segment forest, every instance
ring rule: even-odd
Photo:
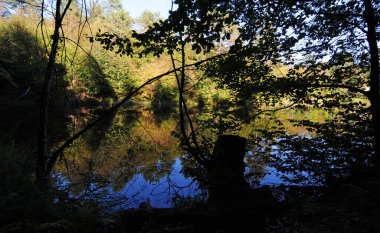
[[[295,232],[380,233],[380,1],[373,0],[173,0],[167,18],[146,9],[139,17],[132,17],[119,0],[0,0],[0,233],[77,233],[97,232],[101,233],[242,232],[276,233]]]

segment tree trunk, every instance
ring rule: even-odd
[[[49,106],[50,88],[51,82],[56,56],[58,50],[59,38],[60,34],[59,32],[61,25],[62,20],[61,19],[60,9],[61,5],[61,0],[57,0],[56,4],[55,19],[55,25],[54,32],[52,36],[53,42],[52,40],[51,50],[49,54],[49,58],[48,63],[46,67],[44,81],[43,89],[40,98],[40,116],[39,120],[38,143],[37,154],[36,177],[36,182],[38,186],[41,190],[45,190],[47,187],[49,174],[47,174],[46,166],[48,158],[48,114]]]
[[[371,70],[370,71],[370,98],[372,117],[372,122],[374,131],[374,135],[376,155],[376,163],[380,164],[380,96],[379,77],[380,73],[379,66],[379,51],[377,45],[377,41],[376,30],[377,22],[374,11],[372,5],[371,0],[365,0],[365,17],[367,24],[367,40],[369,45],[370,57]]]

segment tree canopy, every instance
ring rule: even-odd
[[[380,4],[376,1],[367,0],[363,1],[352,0],[342,1],[320,1],[316,0],[304,1],[293,0],[263,1],[252,1],[242,0],[228,1],[178,0],[176,9],[171,11],[168,19],[152,25],[144,34],[135,33],[134,37],[139,41],[134,45],[142,46],[145,52],[151,52],[157,56],[166,50],[173,51],[183,43],[189,44],[197,53],[212,51],[218,43],[223,43],[229,54],[215,61],[205,69],[222,84],[238,91],[246,96],[255,93],[263,93],[272,96],[286,96],[292,98],[294,102],[306,103],[311,101],[321,107],[344,106],[349,108],[356,104],[353,98],[362,97],[369,99],[372,122],[372,133],[377,154],[380,150],[380,106],[378,38],[380,34],[379,22],[380,12]],[[286,65],[289,70],[280,73],[276,71],[279,65]],[[236,40],[231,41],[233,26],[237,28]],[[321,95],[320,90],[331,90],[328,95]],[[361,109],[365,112],[365,104],[361,102]],[[339,94],[332,90],[340,90]]]
[[[296,106],[312,106],[328,110],[338,109],[335,118],[325,123],[315,123],[305,120],[297,121],[295,125],[302,125],[320,134],[315,139],[297,138],[279,135],[277,129],[271,129],[274,133],[271,137],[269,132],[263,132],[263,140],[280,138],[289,139],[282,142],[277,141],[281,146],[276,152],[278,156],[272,165],[283,171],[287,171],[286,164],[292,169],[300,163],[304,166],[297,171],[307,170],[315,174],[313,163],[331,170],[338,157],[342,159],[333,176],[345,174],[349,160],[355,161],[356,167],[377,164],[380,160],[380,114],[379,61],[378,45],[380,29],[379,21],[380,13],[380,4],[376,1],[320,1],[316,0],[304,1],[248,1],[244,0],[228,1],[178,0],[176,9],[171,11],[168,18],[152,25],[144,33],[134,32],[131,38],[121,38],[106,33],[97,35],[97,39],[109,48],[118,47],[118,53],[134,54],[134,47],[139,47],[139,55],[153,54],[157,56],[167,53],[181,52],[186,44],[197,53],[216,54],[224,53],[202,66],[205,75],[215,81],[221,88],[226,87],[235,93],[238,101],[254,103],[251,109],[261,105],[275,105],[284,98],[291,101],[289,105],[278,109]],[[328,179],[326,171],[319,181]],[[262,112],[253,111],[252,119]]]

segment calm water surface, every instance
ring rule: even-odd
[[[186,154],[178,147],[179,141],[172,133],[179,130],[177,114],[173,111],[156,112],[149,110],[135,110],[118,113],[106,120],[103,124],[87,133],[84,137],[75,143],[66,154],[66,160],[59,163],[57,171],[65,177],[64,185],[75,195],[89,194],[94,195],[105,201],[114,201],[115,206],[126,208],[138,207],[143,202],[148,203],[154,207],[169,207],[186,201],[186,197],[195,197],[199,199],[205,198],[205,192],[200,189],[197,182],[191,177],[183,172],[188,163],[181,155]],[[275,169],[262,162],[249,162],[251,157],[255,161],[259,161],[248,147],[246,174],[254,173],[259,175],[254,181],[255,186],[266,185],[278,185],[286,183]],[[292,126],[287,120],[298,115],[305,117],[305,112],[300,113],[294,110],[284,110],[276,117],[283,121],[286,129],[290,134],[299,135],[311,135],[306,129]],[[228,130],[224,133],[233,133],[250,138],[258,127],[268,126],[271,119],[262,118],[261,120],[242,125],[237,129]],[[208,113],[193,114],[194,121],[202,125],[209,120],[211,127],[215,127],[216,118]],[[308,115],[315,120],[322,121],[326,118],[326,114],[322,112],[312,112]],[[69,125],[70,129],[74,131],[82,127],[86,120],[79,119]],[[210,138],[216,138],[215,132],[206,126],[202,132]],[[120,202],[115,201],[118,197]]]

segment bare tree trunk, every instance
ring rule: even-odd
[[[56,4],[55,19],[55,23],[54,32],[52,36],[53,42],[52,40],[51,50],[49,54],[49,58],[45,73],[43,89],[40,98],[40,115],[38,139],[37,159],[36,176],[37,185],[38,185],[40,189],[45,189],[47,182],[46,166],[46,162],[48,158],[47,148],[48,140],[48,117],[50,86],[57,52],[58,48],[59,40],[59,31],[61,24],[61,18],[60,14],[61,0],[57,0]]]
[[[46,189],[48,180],[49,172],[47,172],[48,150],[48,126],[49,122],[48,115],[49,107],[50,89],[53,72],[58,49],[59,45],[61,24],[64,17],[71,4],[72,0],[68,1],[62,14],[61,11],[61,0],[57,0],[54,18],[55,22],[53,35],[51,36],[52,40],[51,49],[49,53],[49,59],[46,67],[43,88],[40,97],[40,111],[38,137],[37,154],[36,177],[36,182],[39,188],[42,190]]]
[[[380,164],[380,95],[379,78],[380,74],[379,65],[379,51],[377,46],[377,42],[376,29],[377,23],[374,11],[372,5],[371,0],[365,0],[365,17],[367,24],[367,40],[369,45],[371,70],[370,71],[370,91],[369,95],[371,104],[372,118],[373,123],[375,144],[376,156],[376,162]]]
[[[184,96],[185,76],[186,61],[185,52],[185,45],[182,41],[181,50],[181,73],[180,77],[176,71],[175,74],[178,89],[179,93],[179,101],[180,123],[181,133],[183,138],[183,142],[196,161],[202,165],[206,165],[206,161],[201,157],[200,152],[200,148],[198,144],[196,136],[195,129],[190,116],[188,110]],[[185,115],[190,127],[190,135],[188,136],[186,131],[185,124]],[[175,60],[174,59],[173,54],[169,54],[171,58],[173,69],[176,70]],[[191,141],[194,145],[192,147]]]

